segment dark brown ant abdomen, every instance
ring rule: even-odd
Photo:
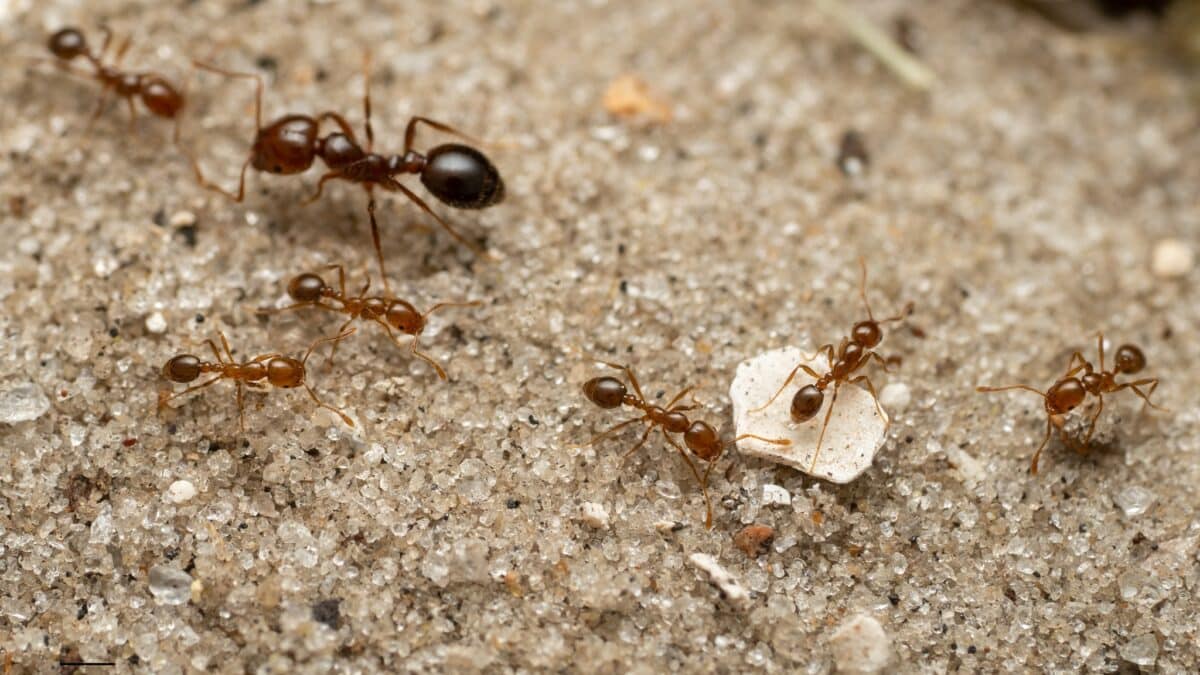
[[[303,172],[310,168],[316,156],[317,137],[319,129],[315,119],[302,115],[287,115],[257,132],[252,151],[252,165],[255,169],[281,175],[289,175]]]
[[[1140,371],[1145,367],[1147,362],[1143,352],[1137,346],[1130,344],[1125,344],[1118,348],[1115,359],[1115,371],[1128,374],[1136,373]]]
[[[819,412],[823,405],[824,394],[821,388],[815,384],[809,384],[798,390],[792,399],[790,411],[790,415],[793,422],[800,423],[810,420]]]
[[[299,360],[288,357],[275,357],[268,361],[265,368],[265,376],[272,386],[283,388],[292,388],[299,387],[305,381],[305,367]]]
[[[604,376],[591,379],[583,385],[583,390],[587,398],[596,405],[605,409],[619,408],[625,400],[627,392],[626,387],[621,381],[613,377]]]
[[[203,362],[197,357],[190,354],[183,354],[172,358],[163,366],[162,373],[165,378],[173,382],[184,383],[194,381],[201,373],[203,369]]]
[[[317,141],[316,152],[330,169],[342,169],[362,160],[367,155],[359,145],[344,133],[335,132]]]
[[[140,99],[150,112],[160,117],[169,118],[174,118],[184,106],[184,97],[166,80],[156,75],[140,75],[139,80]]]
[[[702,421],[695,421],[690,424],[684,433],[684,441],[687,447],[698,457],[709,462],[713,461],[719,457],[723,448],[718,434],[710,425]]]
[[[1045,407],[1050,414],[1065,414],[1081,404],[1086,397],[1087,391],[1083,382],[1073,376],[1059,380],[1046,392]]]
[[[84,35],[76,28],[64,28],[52,34],[48,41],[48,48],[58,58],[69,61],[79,56],[88,54],[88,47]]]
[[[481,209],[501,202],[505,195],[504,184],[496,168],[485,155],[472,147],[460,144],[444,144],[434,148],[426,155],[424,166],[420,172],[420,179],[423,185],[442,202],[453,207],[463,209]]]

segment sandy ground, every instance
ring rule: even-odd
[[[885,28],[907,7],[918,54],[939,76],[931,94],[915,94],[811,6],[794,2],[146,2],[0,3],[0,198],[0,450],[0,645],[16,673],[54,671],[59,657],[115,661],[109,672],[359,673],[392,671],[823,672],[869,665],[841,652],[833,631],[855,615],[873,616],[886,635],[873,641],[897,672],[1200,670],[1197,541],[1200,324],[1194,268],[1173,279],[1151,273],[1152,247],[1169,237],[1198,248],[1200,157],[1194,89],[1136,24],[1111,35],[1071,35],[1003,3],[867,1],[851,3]],[[485,305],[436,314],[422,344],[451,374],[445,384],[368,323],[342,345],[333,369],[314,356],[308,376],[318,393],[358,421],[352,431],[295,390],[247,394],[246,433],[238,433],[234,387],[223,382],[156,413],[162,362],[224,332],[240,358],[271,351],[298,354],[338,322],[314,311],[259,318],[254,308],[279,302],[291,275],[342,262],[355,289],[374,268],[361,189],[333,184],[317,204],[301,206],[319,177],[249,176],[247,201],[235,205],[196,185],[165,124],[142,114],[133,132],[117,105],[85,133],[97,89],[36,63],[49,31],[70,23],[98,41],[100,23],[135,38],[125,64],[184,79],[193,55],[267,77],[266,116],[335,109],[361,124],[362,49],[370,47],[377,146],[398,151],[407,118],[426,114],[483,137],[508,186],[507,202],[479,213],[434,208],[505,259],[487,263],[456,243],[402,199],[384,198],[380,212],[394,290],[422,308],[440,300],[481,299]],[[703,528],[703,500],[684,463],[659,436],[622,465],[636,429],[587,449],[578,446],[625,415],[592,407],[579,392],[597,356],[632,364],[652,399],[694,385],[702,417],[731,436],[727,390],[737,363],[766,349],[836,342],[864,314],[857,295],[857,257],[869,264],[871,303],[880,315],[914,300],[917,310],[881,347],[903,361],[891,374],[870,368],[875,385],[904,384],[910,393],[872,470],[845,487],[730,452],[714,471],[715,528]],[[1026,394],[976,395],[977,383],[1050,385],[1077,348],[1094,357],[1096,332],[1144,347],[1165,413],[1144,412],[1129,391],[1107,398],[1096,449],[1082,457],[1053,440],[1036,477],[1027,468],[1045,425],[1039,398]],[[215,180],[232,186],[251,131],[248,85],[196,76],[184,136]],[[674,112],[666,125],[616,119],[600,103],[609,81],[636,73]],[[845,178],[834,161],[846,130],[861,132],[870,161],[860,179]],[[689,556],[709,553],[749,595],[725,598]],[[732,540],[750,522],[775,529],[765,554],[751,559]]]

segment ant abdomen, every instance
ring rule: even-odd
[[[302,115],[287,115],[259,131],[254,142],[252,153],[252,165],[255,169],[281,175],[300,174],[310,168],[316,158],[316,142],[319,129],[317,122],[313,118]]]
[[[710,463],[719,457],[723,449],[719,436],[712,426],[702,421],[695,421],[688,426],[683,436],[685,444],[698,457]]]
[[[790,410],[791,419],[796,423],[802,423],[811,419],[819,412],[823,405],[824,395],[823,391],[814,384],[809,384],[798,390],[792,400]]]
[[[497,169],[483,153],[467,145],[451,143],[434,147],[427,155],[419,178],[424,186],[442,202],[453,207],[463,209],[481,209],[502,202],[505,195],[504,184]]]
[[[172,358],[163,366],[162,373],[165,378],[173,382],[184,383],[193,381],[202,373],[202,364],[199,358],[190,354],[182,354]]]
[[[280,388],[293,388],[301,386],[305,379],[305,366],[297,359],[286,357],[276,357],[269,360],[266,365],[266,377],[271,385]]]
[[[1146,365],[1146,359],[1142,351],[1137,346],[1130,344],[1126,344],[1119,347],[1116,354],[1115,365],[1117,371],[1122,373],[1131,374],[1141,371]]]
[[[65,28],[53,33],[48,41],[48,48],[58,58],[69,61],[77,57],[88,53],[88,47],[84,35],[76,28]]]
[[[287,290],[289,296],[300,302],[315,302],[324,296],[329,288],[320,276],[310,273],[304,273],[295,277],[289,282]]]
[[[1058,380],[1046,393],[1046,407],[1051,414],[1065,414],[1081,404],[1087,395],[1087,390],[1082,382],[1078,378],[1070,377]]]
[[[182,108],[184,104],[184,97],[164,79],[155,75],[142,75],[140,79],[139,88],[140,97],[144,105],[155,115],[167,118],[174,118]]]
[[[591,379],[582,386],[585,396],[594,404],[604,409],[611,409],[621,406],[627,393],[626,385],[614,377],[604,376]]]

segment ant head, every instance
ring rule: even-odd
[[[1129,374],[1135,373],[1140,371],[1146,366],[1146,359],[1142,351],[1137,346],[1130,344],[1126,344],[1119,347],[1116,354],[1115,365],[1117,372]]]
[[[252,166],[258,170],[281,175],[301,173],[311,167],[316,156],[316,142],[318,127],[315,121],[310,117],[298,115],[289,115],[258,131],[252,148],[251,159]]]
[[[327,287],[323,279],[318,275],[311,273],[304,273],[295,277],[289,282],[287,290],[289,296],[300,302],[314,302],[321,298]]]
[[[266,375],[269,383],[273,386],[281,388],[294,388],[303,384],[305,377],[305,366],[301,361],[290,357],[273,357],[266,363]]]
[[[694,421],[684,433],[684,441],[687,447],[698,457],[708,462],[715,461],[721,454],[723,449],[717,432],[709,425],[702,421]]]
[[[64,60],[71,60],[78,56],[87,54],[88,50],[85,38],[80,31],[74,28],[65,28],[53,33],[48,42],[48,47],[55,56]]]
[[[433,148],[428,154],[420,176],[421,183],[442,202],[452,207],[464,209],[481,209],[501,202],[505,195],[504,184],[497,170],[487,157],[472,147],[460,144],[445,144]]]
[[[856,323],[852,328],[851,335],[853,342],[867,349],[877,346],[882,341],[882,331],[878,323],[873,320],[867,320]]]
[[[819,412],[823,405],[824,395],[823,391],[812,383],[798,390],[792,399],[790,411],[792,422],[802,423],[811,419]]]
[[[401,300],[396,300],[386,311],[386,322],[394,328],[408,335],[417,335],[424,331],[425,325],[425,318],[408,302]]]
[[[1064,414],[1072,410],[1083,402],[1087,394],[1087,390],[1082,382],[1078,378],[1070,377],[1059,380],[1046,392],[1046,408],[1052,414]]]
[[[163,377],[173,382],[184,383],[193,381],[201,374],[201,362],[198,357],[188,354],[182,354],[171,358],[163,367],[162,371]]]
[[[601,408],[608,409],[619,407],[623,402],[627,392],[625,384],[616,378],[609,376],[602,376],[587,381],[583,386],[584,395],[593,403]]]
[[[140,98],[150,111],[157,116],[167,118],[174,118],[184,104],[184,96],[164,79],[155,75],[143,75],[140,79]]]

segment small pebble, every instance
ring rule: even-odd
[[[663,520],[655,522],[654,526],[657,531],[663,534],[672,534],[681,530],[685,526],[681,523],[676,521],[666,520]]]
[[[787,489],[775,484],[764,484],[762,487],[763,491],[762,502],[763,506],[791,506],[791,495]]]
[[[1144,514],[1154,502],[1155,494],[1143,487],[1132,485],[1124,488],[1116,495],[1115,502],[1122,510],[1126,517],[1133,518]]]
[[[187,480],[177,480],[170,485],[165,493],[165,498],[172,503],[179,504],[189,501],[197,494],[197,490],[193,483]]]
[[[1159,651],[1159,647],[1156,637],[1153,633],[1146,633],[1132,639],[1120,648],[1119,653],[1121,658],[1137,666],[1150,667],[1156,663]]]
[[[148,578],[150,590],[158,604],[173,605],[181,605],[187,603],[192,594],[193,579],[189,574],[168,565],[157,565],[150,568]]]
[[[1159,241],[1155,246],[1152,253],[1151,267],[1154,275],[1161,278],[1172,278],[1184,276],[1191,270],[1194,264],[1194,254],[1190,247],[1183,241],[1176,239],[1165,239]]]
[[[867,614],[858,614],[845,622],[830,636],[829,643],[838,673],[850,673],[866,675],[883,672],[891,658],[891,646],[890,639],[879,622],[873,617]]]
[[[909,388],[906,384],[898,382],[893,382],[885,386],[880,393],[880,403],[886,410],[900,412],[907,408],[911,400],[911,393]]]
[[[771,526],[756,524],[752,524],[741,529],[733,538],[734,545],[745,553],[749,558],[755,558],[768,552],[770,544],[775,536],[775,531]]]
[[[708,574],[711,582],[721,591],[723,595],[733,606],[745,606],[750,600],[749,592],[740,584],[736,578],[722,567],[713,556],[701,553],[694,553],[688,558],[692,565]]]
[[[589,526],[595,529],[608,529],[609,525],[609,515],[604,506],[598,503],[590,502],[584,502],[581,507],[581,515],[580,520]]]
[[[185,210],[174,213],[170,218],[169,225],[175,228],[193,226],[196,222],[196,215],[190,211]]]
[[[37,384],[32,382],[24,382],[9,386],[0,392],[0,423],[13,424],[35,420],[47,412],[50,407],[50,402]]]
[[[145,325],[148,331],[155,334],[161,334],[165,332],[167,328],[166,320],[160,312],[155,312],[146,318]]]

